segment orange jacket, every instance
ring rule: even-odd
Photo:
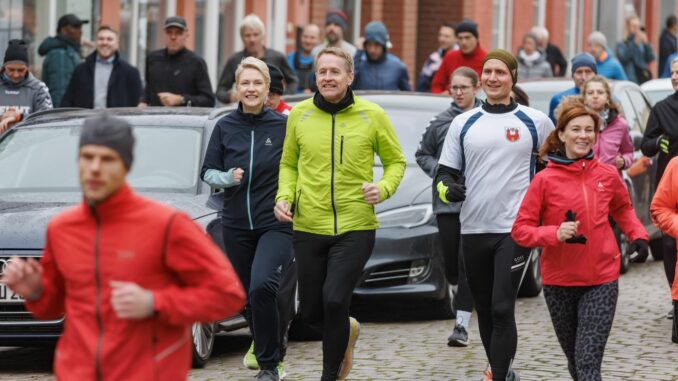
[[[64,330],[57,346],[54,363],[55,376],[60,380],[185,380],[191,363],[191,341],[190,326],[195,321],[206,322],[219,320],[237,313],[243,305],[244,293],[237,276],[224,255],[205,233],[183,213],[137,195],[126,184],[102,204],[91,207],[85,202],[55,217],[48,226],[46,245],[41,263],[43,268],[42,284],[43,292],[37,300],[26,302],[27,308],[39,319],[54,319],[66,314]],[[125,320],[117,318],[110,302],[112,280],[134,282],[143,288],[152,290],[154,316],[139,320]]]
[[[670,160],[664,172],[658,185],[652,201],[650,210],[652,219],[656,226],[665,233],[675,238],[678,238],[678,157]],[[678,282],[673,282],[672,295],[672,300],[678,300]]]

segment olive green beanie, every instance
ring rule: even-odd
[[[492,59],[496,59],[501,61],[506,64],[512,77],[514,87],[517,82],[518,78],[517,71],[518,64],[516,58],[508,51],[501,49],[492,49],[486,56],[483,61],[483,67],[488,60]]]

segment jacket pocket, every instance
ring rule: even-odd
[[[294,204],[294,213],[293,215],[297,216],[301,216],[299,204],[301,199],[302,190],[300,189],[297,194],[297,197]]]
[[[340,165],[343,165],[343,161],[344,143],[344,137],[342,134],[340,142]]]

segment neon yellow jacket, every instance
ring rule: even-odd
[[[378,154],[384,169],[384,175],[377,183],[382,201],[394,194],[403,176],[406,162],[392,124],[383,109],[374,103],[354,96],[354,103],[335,114],[328,113],[315,106],[312,98],[305,100],[294,107],[288,117],[286,133],[280,165],[279,183],[276,201],[284,200],[294,207],[293,222],[294,230],[324,235],[339,235],[350,231],[375,229],[379,226],[372,206],[365,201],[361,188],[364,183],[373,183],[374,152]]]

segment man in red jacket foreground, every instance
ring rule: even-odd
[[[125,121],[104,115],[85,120],[82,130],[78,160],[80,184],[85,198],[81,204],[58,215],[49,223],[44,254],[40,263],[32,259],[24,261],[14,257],[1,280],[26,300],[26,307],[39,319],[54,319],[66,314],[65,326],[55,354],[54,371],[57,378],[63,380],[185,380],[191,363],[191,341],[190,325],[194,322],[208,322],[225,318],[239,311],[245,302],[243,290],[229,262],[203,231],[184,214],[135,194],[125,181],[131,165],[134,140],[130,126]]]

